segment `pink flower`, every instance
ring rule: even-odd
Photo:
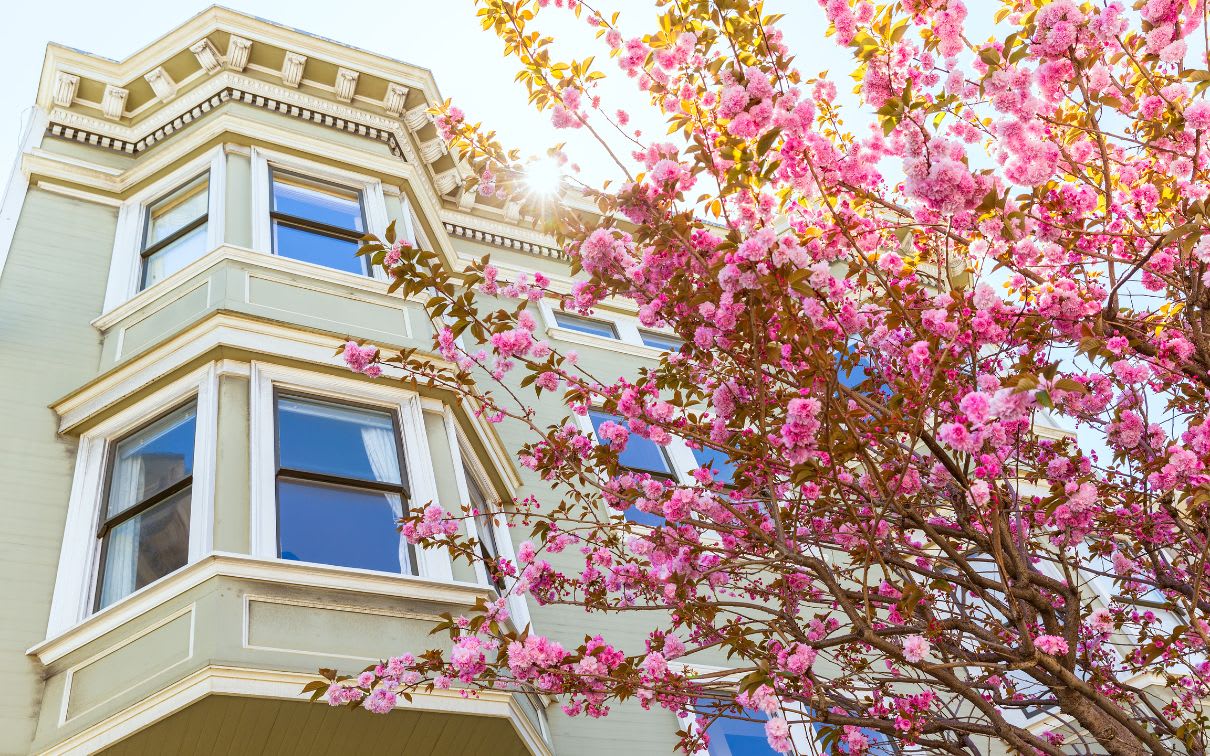
[[[371,345],[361,346],[351,340],[344,345],[343,355],[346,365],[353,371],[367,375],[371,377],[375,377],[381,374],[381,367],[372,363],[378,358],[379,349]]]
[[[919,635],[915,635],[904,638],[903,645],[903,654],[905,659],[911,663],[921,663],[929,653],[931,649],[931,645],[927,639]]]
[[[1063,638],[1055,635],[1041,635],[1034,638],[1034,643],[1037,648],[1044,653],[1054,656],[1059,656],[1067,654],[1069,650],[1068,642]]]
[[[769,719],[765,725],[765,732],[770,748],[780,753],[791,753],[794,749],[790,736],[789,724],[784,718],[777,716]]]
[[[1184,116],[1186,123],[1191,129],[1202,130],[1210,128],[1210,102],[1202,100],[1185,107]]]
[[[372,692],[365,701],[364,706],[367,710],[373,713],[384,714],[395,708],[397,701],[397,697],[395,693],[383,687],[379,687]]]

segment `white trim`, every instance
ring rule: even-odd
[[[47,114],[42,108],[34,106],[26,116],[21,135],[18,152],[15,157],[0,205],[0,276],[2,276],[29,186],[29,177],[22,169],[24,155],[33,151],[41,142],[47,126]]]
[[[97,753],[132,735],[209,696],[218,695],[286,700],[308,700],[300,692],[303,686],[316,678],[314,674],[210,665],[176,682],[129,707],[42,752],[44,756],[73,756]],[[553,756],[553,752],[516,702],[512,694],[482,690],[472,697],[464,696],[459,689],[446,691],[414,692],[410,703],[401,698],[397,708],[508,719],[526,748],[535,756]]]
[[[103,313],[108,313],[138,294],[142,264],[140,250],[148,205],[202,173],[208,173],[207,253],[223,244],[226,185],[226,161],[223,149],[220,145],[188,162],[128,198],[120,206],[103,308]]]
[[[589,317],[569,312],[565,314],[591,319],[613,325],[618,335],[617,339],[599,336],[560,326],[556,320],[556,311],[550,298],[544,298],[537,303],[546,332],[551,337],[564,342],[617,352],[641,358],[657,360],[668,351],[649,346],[644,343],[641,336],[641,329],[680,339],[668,329],[642,327],[634,317],[618,314],[598,311]]]
[[[279,168],[337,184],[356,190],[360,193],[367,231],[382,236],[389,222],[382,182],[376,178],[331,166],[320,162],[254,146],[251,150],[253,247],[256,251],[275,255],[272,242],[270,168]],[[371,267],[369,277],[386,281],[386,273],[379,268]]]
[[[375,304],[386,304],[402,310],[405,314],[401,335],[411,340],[412,328],[404,302],[422,303],[425,299],[420,296],[404,297],[397,293],[388,293],[389,283],[357,274],[290,258],[270,256],[242,247],[224,244],[205,254],[176,272],[94,319],[91,324],[100,331],[108,330],[133,313],[161,300],[170,301],[177,298],[173,293],[196,276],[225,261],[230,260],[259,268],[257,276],[262,277],[259,271],[282,274],[306,279],[307,283],[303,284],[291,279],[293,285],[313,290],[330,292],[333,286],[349,287],[354,293],[342,292],[346,297],[369,295],[376,297]]]
[[[123,204],[121,200],[92,192],[81,190],[68,186],[40,180],[36,180],[33,185],[43,191],[67,197],[73,199],[114,208],[120,208]]]
[[[412,219],[413,213],[411,202],[406,192],[400,191],[398,194],[401,206],[401,212],[404,229],[404,237],[413,248],[418,247],[418,240],[415,227]]]
[[[70,627],[54,632],[26,652],[45,665],[51,664],[209,580],[220,577],[314,589],[329,590],[471,607],[480,598],[489,598],[493,592],[479,585],[457,581],[433,580],[416,576],[274,559],[264,559],[243,554],[213,552],[203,558],[129,595]]]
[[[217,369],[211,364],[187,375],[92,428],[81,436],[48,623],[47,636],[53,636],[76,624],[90,613],[92,597],[96,589],[99,542],[96,535],[104,493],[108,450],[114,441],[145,424],[149,417],[193,397],[196,402],[196,421],[193,478],[190,511],[189,562],[199,560],[212,542],[215,461],[214,448],[217,441]]]
[[[250,430],[251,541],[253,555],[263,559],[277,559],[275,456],[274,387],[283,387],[340,401],[351,401],[378,405],[397,413],[402,432],[401,442],[406,462],[410,494],[409,509],[414,511],[437,498],[436,480],[424,426],[419,396],[414,392],[384,383],[368,382],[349,377],[324,374],[262,362],[253,362],[251,367]],[[424,578],[445,581],[454,580],[448,552],[438,548],[417,548],[415,573]],[[401,549],[401,562],[405,560],[406,549]],[[405,565],[404,573],[409,574],[411,565]]]
[[[447,406],[442,409],[442,416],[453,462],[455,481],[461,502],[470,503],[470,494],[467,479],[468,474],[473,476],[482,491],[488,495],[495,490],[489,477],[474,453],[466,434],[455,420],[452,408]],[[507,602],[513,625],[520,630],[533,624],[525,597],[516,592],[516,578],[505,575]],[[519,569],[506,513],[492,511],[492,522],[495,539],[502,556],[508,559]],[[493,587],[484,566],[480,561],[475,561],[476,576],[483,586]],[[478,540],[478,524],[473,516],[466,519],[467,535]]]
[[[348,370],[334,352],[336,341],[329,335],[306,329],[267,322],[251,316],[227,312],[215,312],[177,335],[143,352],[53,403],[51,407],[60,417],[59,431],[66,433],[114,403],[134,394],[142,388],[222,346]],[[438,356],[426,355],[426,359],[441,367],[448,364]]]

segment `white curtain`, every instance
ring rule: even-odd
[[[138,544],[141,526],[140,517],[135,517],[108,531],[100,601],[101,607],[106,606],[130,594],[135,590],[137,575]],[[118,514],[137,503],[143,486],[144,468],[142,456],[131,456],[115,462],[114,478],[109,494],[108,517]]]
[[[389,428],[369,426],[361,428],[362,441],[376,480],[395,483],[401,481],[401,474],[393,430]],[[391,508],[395,520],[402,518],[403,513],[401,494],[386,492],[384,494]],[[399,541],[399,558],[401,570],[406,573],[411,572],[406,541],[401,537]]]

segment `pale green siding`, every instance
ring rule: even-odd
[[[95,376],[100,352],[100,338],[89,322],[100,314],[116,219],[115,208],[71,199],[34,188],[28,192],[0,283],[0,478],[4,487],[4,526],[0,531],[0,677],[0,753],[23,753],[28,747],[42,695],[39,665],[24,652],[45,636],[75,458],[75,442],[57,435],[57,419],[47,405]]]
[[[216,452],[215,516],[213,545],[217,552],[250,553],[250,531],[249,404],[249,383],[247,379],[231,376],[225,376],[220,379],[218,410],[219,439]]]
[[[248,248],[252,247],[251,176],[251,161],[247,155],[229,154],[226,158],[226,185],[224,239],[229,244]]]

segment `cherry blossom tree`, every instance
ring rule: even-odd
[[[554,495],[500,503],[519,543],[517,563],[489,558],[486,567],[535,604],[583,608],[602,632],[575,646],[510,623],[503,598],[439,626],[449,645],[394,657],[354,678],[329,673],[308,688],[330,702],[386,711],[411,690],[451,687],[533,690],[556,697],[570,716],[603,717],[618,700],[699,717],[681,745],[699,748],[714,717],[763,715],[770,746],[791,753],[793,728],[810,723],[836,753],[864,754],[893,743],[939,753],[1206,753],[1210,587],[1207,463],[1210,459],[1210,238],[1206,232],[1210,73],[1204,1],[986,0],[969,9],[962,0],[821,0],[831,39],[852,55],[853,98],[845,76],[800,73],[774,18],[753,0],[662,0],[646,34],[609,10],[575,0],[478,0],[483,27],[500,38],[539,117],[593,139],[617,175],[605,186],[579,182],[560,148],[550,152],[570,173],[556,202],[529,189],[522,158],[448,102],[435,116],[440,131],[475,174],[468,186],[489,202],[513,202],[561,244],[577,281],[566,290],[540,274],[504,276],[487,259],[458,271],[394,238],[368,239],[360,251],[386,270],[400,294],[426,297],[440,361],[423,352],[388,353],[355,341],[342,347],[352,369],[440,387],[469,399],[490,422],[519,425],[530,436],[518,459]],[[628,303],[645,326],[671,329],[684,343],[655,366],[619,380],[598,376],[543,338],[533,313],[542,298],[576,314]],[[715,455],[685,483],[630,469],[619,458],[635,443],[688,445]],[[483,561],[457,513],[432,504],[400,525],[409,540]],[[601,46],[594,57],[560,59],[558,42],[537,31],[549,13],[584,24]],[[640,648],[610,638],[610,617],[631,612],[651,628]],[[606,100],[605,73],[638,89],[621,110]],[[667,124],[668,135],[651,139],[628,124],[641,110]],[[617,417],[590,435],[573,419],[596,407]],[[1036,709],[1051,712],[1052,730],[1027,726]],[[553,402],[566,417],[545,419]]]

